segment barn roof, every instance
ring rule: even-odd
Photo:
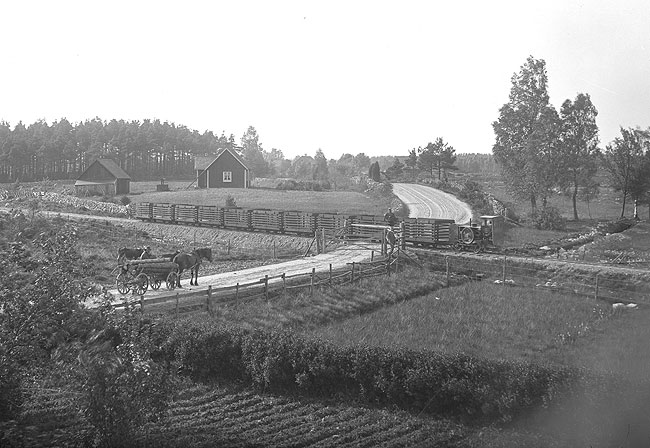
[[[88,167],[81,175],[80,178],[84,177],[84,173],[90,169],[94,164],[98,164],[105,168],[109,173],[109,174],[117,179],[131,179],[129,175],[112,160],[110,159],[98,159],[91,163]]]
[[[241,158],[241,156],[234,151],[227,148],[223,148],[214,156],[199,156],[195,157],[195,164],[194,169],[200,171],[208,169],[211,165],[215,163],[225,152],[229,152],[242,166],[246,171],[248,168]]]

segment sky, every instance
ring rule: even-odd
[[[407,156],[409,150],[441,138],[459,153],[489,153],[494,143],[493,125],[500,107],[507,102],[512,78],[530,56],[546,61],[551,102],[558,110],[563,102],[587,92],[599,113],[597,120],[602,147],[619,135],[620,126],[650,128],[650,4],[647,0],[423,1],[348,0],[298,1],[165,1],[115,0],[53,1],[5,0],[2,5],[0,84],[0,119],[14,126],[20,121],[27,125],[42,118],[49,123],[65,118],[74,123],[94,118],[134,120],[159,119],[202,132],[233,134],[238,143],[250,125],[256,128],[263,150],[280,149],[288,159],[322,150],[327,158],[338,158],[345,153],[378,156]]]

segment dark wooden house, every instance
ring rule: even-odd
[[[130,192],[130,176],[112,160],[108,159],[97,159],[81,174],[75,183],[75,191],[77,195],[88,195],[97,194],[109,196],[127,194]]]
[[[221,150],[216,156],[204,157],[197,157],[195,160],[195,167],[196,183],[199,188],[248,188],[250,184],[250,175],[249,170],[241,158],[235,151],[226,148]]]

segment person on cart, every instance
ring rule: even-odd
[[[393,213],[391,208],[389,208],[387,213],[384,216],[384,221],[388,223],[389,224],[391,228],[398,224],[398,219],[394,213]]]

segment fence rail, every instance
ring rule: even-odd
[[[255,281],[220,287],[214,287],[210,285],[205,289],[188,292],[177,292],[163,295],[153,298],[147,298],[143,295],[137,296],[135,302],[139,304],[141,310],[149,312],[172,312],[176,315],[190,312],[201,311],[213,312],[215,307],[222,303],[263,298],[267,301],[274,297],[285,294],[289,291],[308,290],[312,295],[317,288],[329,287],[351,283],[366,278],[382,275],[389,275],[397,270],[399,266],[399,255],[397,251],[394,256],[388,259],[365,262],[350,262],[346,268],[333,269],[330,263],[328,271],[317,272],[315,268],[308,272],[289,275],[285,273],[272,276],[266,276]],[[118,309],[126,307],[130,301],[125,301],[113,306]]]
[[[452,275],[465,275],[474,280],[490,282],[507,286],[520,286],[530,288],[538,288],[614,302],[650,304],[650,272],[614,272],[610,271],[600,272],[586,269],[582,270],[576,263],[564,263],[548,266],[545,270],[537,266],[527,266],[521,259],[505,256],[482,260],[459,256],[453,256],[442,254],[429,254],[425,266],[430,269],[446,273],[448,286]]]

